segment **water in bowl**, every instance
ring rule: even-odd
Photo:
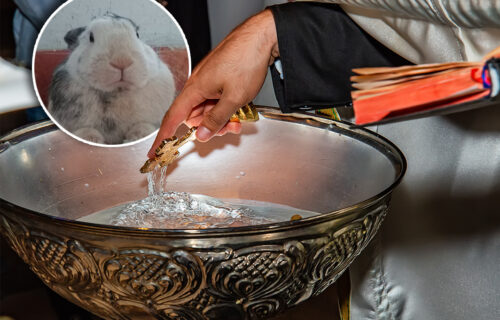
[[[233,227],[257,225],[286,221],[290,220],[292,216],[299,215],[304,218],[317,214],[315,213],[273,203],[239,199],[218,199],[204,195],[200,195],[181,192],[164,191],[166,183],[166,167],[148,173],[148,198],[128,203],[104,210],[82,218],[78,221],[121,226],[144,228],[173,229],[199,229]]]

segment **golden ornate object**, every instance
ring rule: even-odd
[[[159,146],[155,151],[156,156],[152,159],[148,159],[145,163],[140,170],[141,173],[146,173],[152,171],[158,165],[162,167],[171,164],[179,155],[178,149],[186,143],[195,140],[195,132],[198,127],[191,127],[185,135],[180,138],[174,136],[163,140]]]
[[[178,149],[186,143],[195,140],[195,134],[197,127],[192,127],[185,135],[180,138],[174,136],[163,140],[159,146],[155,151],[155,158],[147,160],[141,168],[139,172],[146,173],[155,169],[158,164],[161,167],[171,164],[180,155]],[[255,107],[252,103],[250,103],[237,110],[237,111],[230,119],[231,122],[253,122],[259,119],[258,113]]]
[[[254,105],[250,102],[251,103],[247,104],[236,111],[231,117],[229,121],[234,122],[254,122],[258,120],[259,116],[257,111]]]

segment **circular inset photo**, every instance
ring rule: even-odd
[[[46,22],[37,40],[33,57],[33,73],[34,85],[41,103],[51,119],[64,131],[77,139],[90,144],[104,146],[119,146],[135,143],[145,139],[156,132],[164,115],[189,76],[190,68],[189,50],[186,39],[178,24],[169,12],[157,2],[150,0],[72,0],[60,7]]]

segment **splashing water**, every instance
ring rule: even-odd
[[[291,216],[298,214],[304,217],[314,215],[315,213],[286,206],[262,202],[234,199],[224,201],[203,195],[199,195],[182,192],[166,192],[167,166],[152,171],[147,174],[148,188],[148,196],[144,199],[101,211],[80,219],[81,221],[122,226],[148,228],[175,229],[198,229],[232,227],[264,224],[282,221],[289,221]]]
[[[147,174],[148,186],[148,197],[142,200],[128,204],[119,213],[110,223],[120,226],[133,226],[151,228],[165,228],[169,229],[186,228],[190,229],[211,228],[274,222],[273,220],[260,217],[252,217],[250,210],[241,208],[234,208],[230,205],[216,199],[187,193],[177,192],[166,192],[167,165]]]
[[[276,220],[262,216],[258,216],[248,207],[238,206],[205,196],[179,192],[164,192],[127,205],[111,220],[111,224],[121,226],[130,226],[152,228],[179,229],[196,229],[230,227],[261,224],[276,222]]]
[[[160,169],[156,169],[147,173],[148,189],[148,196],[153,196],[157,194],[161,194],[164,192],[164,188],[166,185],[166,179],[167,175],[166,174],[168,166],[162,166],[164,167],[160,167]]]

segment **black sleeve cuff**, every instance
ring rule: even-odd
[[[410,63],[385,47],[375,40],[354,23],[350,18],[338,5],[332,4],[295,2],[270,7],[273,14],[276,25],[280,58],[283,69],[284,80],[280,79],[279,73],[271,66],[273,84],[278,102],[283,112],[291,112],[305,106],[311,109],[350,105],[351,101],[351,86],[349,78],[352,74],[351,68],[361,67],[402,65]]]

